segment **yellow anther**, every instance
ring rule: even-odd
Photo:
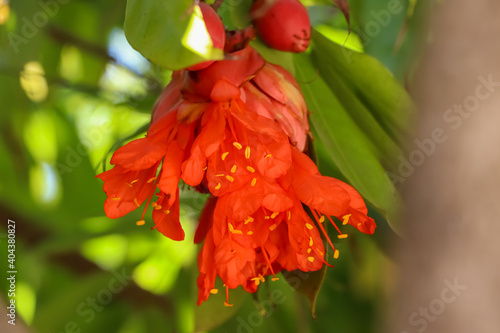
[[[165,210],[164,213],[168,215],[169,213],[170,215],[170,210]]]
[[[314,257],[309,257],[307,258],[310,262],[314,262]]]
[[[350,219],[351,214],[349,214],[344,216],[343,215],[343,220],[342,224],[345,225],[349,222],[349,217]]]
[[[278,216],[280,212],[274,212],[271,216],[272,219],[276,218],[276,216]]]
[[[153,202],[152,205],[152,207],[156,207],[158,205],[157,202]]]
[[[311,224],[307,223],[305,224],[308,229],[311,230],[314,228]]]
[[[237,168],[237,165],[233,165],[231,169],[231,173],[235,173]]]
[[[253,232],[252,231],[248,231],[247,234],[248,235],[253,235]]]
[[[315,243],[313,243],[313,239],[314,238],[310,237],[309,242],[309,246],[311,246]]]
[[[288,220],[291,220],[291,211],[288,211]]]
[[[265,216],[264,219],[268,220],[269,218],[270,220],[270,216]]]
[[[257,178],[253,178],[251,184],[252,187],[255,186],[256,182],[257,182]]]
[[[228,223],[228,228],[231,233],[238,234],[242,234],[242,231],[240,230],[234,229],[234,226],[230,223]]]
[[[267,158],[272,157],[272,154],[268,154],[264,157]]]
[[[275,281],[279,280],[279,278],[278,277],[274,277],[270,280]]]
[[[325,221],[325,217],[326,216],[322,215],[319,220],[320,223],[323,223]]]
[[[216,174],[215,177],[223,177],[226,175],[222,173],[223,174]]]
[[[260,283],[261,282],[265,282],[259,277],[261,276],[257,277],[251,278],[252,282],[253,280],[255,284],[257,287]]]
[[[136,179],[132,181],[131,180],[130,184],[133,184],[139,181],[140,180]]]
[[[218,183],[216,187],[214,188],[217,190],[221,188],[221,183]]]
[[[125,182],[127,186],[128,185],[130,187],[131,187],[133,186],[129,183]]]
[[[138,198],[134,198],[133,202],[135,203],[138,208],[140,205],[137,199]]]
[[[218,289],[214,289],[216,288],[210,290],[211,295],[212,294],[217,294],[218,293]]]
[[[150,178],[147,182],[148,183],[150,183],[156,180],[157,178],[158,177],[154,177]]]
[[[234,182],[234,177],[230,176],[231,175],[226,175],[225,177],[228,181],[233,182]]]
[[[307,251],[308,254],[311,253],[312,249],[310,248],[308,248]]]
[[[253,167],[249,166],[246,167],[246,168],[249,172],[254,173],[255,171],[255,169]]]
[[[122,198],[118,197],[113,197],[115,198],[111,198],[111,200],[119,200]]]
[[[155,210],[159,210],[163,208],[162,207],[161,205],[156,205],[158,206],[154,207]]]
[[[225,152],[221,155],[221,159],[224,161],[227,156],[229,153],[230,152]]]
[[[275,230],[277,228],[277,224],[274,224],[270,226],[269,229],[271,231]]]
[[[251,151],[249,146],[248,145],[245,149],[245,156],[247,160],[248,158],[249,160],[250,156]]]
[[[348,237],[348,234],[341,234],[336,236],[340,239],[344,239]]]
[[[333,255],[334,259],[338,259],[339,255],[339,250],[335,250]]]
[[[224,301],[224,306],[228,307],[232,307],[234,305],[226,302],[225,303]]]
[[[254,218],[250,217],[248,217],[244,220],[244,224],[247,224],[254,221]]]
[[[145,224],[145,220],[139,220],[141,221],[137,221],[136,224],[136,225],[140,226]]]
[[[325,255],[324,254],[323,252],[318,249],[317,248],[317,253],[321,256]]]
[[[357,224],[357,226],[358,228],[362,226],[362,223],[361,222]]]
[[[209,168],[207,166],[202,169],[204,171],[205,171]]]
[[[241,144],[237,142],[233,142],[233,146],[237,148],[238,149],[242,149],[242,145]]]

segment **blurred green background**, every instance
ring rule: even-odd
[[[205,197],[186,188],[182,191],[181,218],[186,234],[186,242],[175,242],[148,228],[152,226],[151,213],[146,213],[146,226],[136,227],[143,209],[116,220],[107,219],[103,211],[104,195],[101,181],[94,178],[108,162],[111,152],[126,141],[144,135],[154,101],[169,80],[171,72],[149,62],[130,47],[123,32],[126,1],[108,0],[35,0],[11,1],[0,0],[0,99],[2,103],[0,115],[0,207],[2,226],[0,233],[2,271],[7,272],[7,219],[16,221],[16,288],[17,324],[26,326],[26,332],[117,332],[121,333],[206,331],[213,332],[378,332],[383,326],[388,300],[394,288],[397,269],[386,252],[394,234],[376,203],[370,214],[377,220],[378,228],[374,237],[353,233],[347,241],[337,244],[342,254],[334,268],[329,268],[316,305],[317,320],[312,319],[307,299],[294,292],[284,279],[262,285],[257,296],[239,291],[231,291],[232,308],[223,307],[224,295],[215,295],[201,307],[196,307],[197,247],[191,242]],[[372,56],[389,69],[403,87],[409,82],[420,51],[421,17],[425,14],[418,0],[349,0],[352,32],[348,38],[348,26],[342,13],[328,0],[306,1],[313,26],[330,40]],[[329,147],[321,135],[316,141],[321,172],[350,181],[349,176],[330,157]],[[238,25],[238,15],[248,7],[249,1],[226,0],[222,7],[225,25]],[[300,75],[303,57],[283,56],[256,44],[270,62],[274,59],[284,66],[291,58],[299,83],[308,84]],[[6,279],[0,281],[3,302],[8,302]],[[395,5],[402,7],[398,13],[384,17],[382,13]],[[386,171],[391,169],[392,155],[383,166]],[[311,92],[305,92],[307,102],[314,100]]]

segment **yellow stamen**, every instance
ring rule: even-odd
[[[242,145],[241,144],[237,142],[233,142],[233,146],[237,148],[238,149],[242,149]]]
[[[323,223],[325,220],[325,216],[322,215],[318,221],[321,223]]]
[[[170,210],[165,210],[164,213],[168,215],[169,213],[170,215]]]
[[[209,168],[207,166],[202,169],[204,171],[205,171]]]
[[[270,154],[268,154],[264,157],[267,158],[272,157],[272,155]]]
[[[253,178],[251,184],[252,187],[254,187],[257,181],[257,178]]]
[[[153,209],[158,210],[162,209],[162,206],[160,205],[158,205]]]
[[[265,216],[264,219],[268,220],[269,218],[270,220],[270,216]]]
[[[241,230],[234,229],[234,226],[230,223],[228,223],[228,227],[230,232],[236,234],[243,234]]]
[[[254,173],[255,171],[255,169],[253,167],[249,166],[246,167],[246,168],[249,172]]]
[[[111,200],[119,200],[122,198],[118,197],[113,197],[115,198],[111,198]]]
[[[308,254],[311,253],[312,249],[310,248],[308,248],[307,251]]]
[[[317,250],[318,254],[321,256],[325,255],[324,254],[323,252],[318,249]]]
[[[351,214],[349,214],[344,216],[343,215],[343,220],[342,224],[345,225],[349,222],[349,217],[350,219]]]
[[[309,257],[307,258],[310,262],[314,262],[314,257]]]
[[[218,293],[218,289],[214,289],[216,288],[210,290],[211,295],[212,294],[217,294]]]
[[[244,220],[244,224],[247,224],[254,221],[254,218],[250,217],[248,217]]]
[[[260,276],[260,273],[258,277],[251,278],[252,282],[253,280],[255,284],[257,287],[261,282],[265,282],[265,281],[261,275]]]
[[[291,211],[288,211],[288,220],[292,219],[291,218]]]
[[[130,184],[133,184],[139,181],[140,180],[136,179],[132,181],[131,180]]]
[[[132,185],[126,182],[125,181],[126,185],[129,185],[127,186],[132,187]]]
[[[237,165],[233,165],[231,169],[231,173],[235,173],[237,168]]]
[[[145,220],[139,220],[141,221],[137,221],[136,224],[136,225],[140,226],[145,224]]]
[[[313,226],[311,224],[307,223],[305,224],[308,229],[311,230],[313,229]]]
[[[253,235],[253,232],[252,231],[248,231],[247,234],[249,235]]]
[[[274,224],[270,226],[269,229],[271,231],[275,230],[277,228],[277,224]]]
[[[270,280],[275,281],[279,280],[279,278],[278,277],[274,277]]]
[[[341,234],[336,236],[340,239],[344,239],[348,237],[348,234]]]
[[[279,215],[279,212],[274,212],[271,216],[272,219],[277,218],[275,217]]]
[[[221,188],[221,183],[218,183],[216,187],[214,188],[217,190]]]
[[[228,307],[232,307],[234,305],[226,302],[225,303],[224,301],[224,306]]]
[[[230,152],[226,152],[221,155],[221,159],[224,161],[227,156],[229,153]]]
[[[234,177],[230,176],[231,175],[226,175],[226,177],[225,177],[228,181],[233,182],[234,182]]]
[[[339,250],[335,250],[333,255],[334,259],[338,259],[339,255]]]
[[[312,246],[313,244],[313,239],[314,238],[310,237],[309,244],[309,246]]]
[[[249,160],[250,156],[251,151],[249,146],[248,145],[245,149],[245,156],[247,160],[248,158]]]
[[[158,177],[154,177],[150,178],[147,182],[148,183],[150,183],[156,180],[157,178]]]
[[[140,205],[137,199],[138,198],[134,198],[133,202],[135,203],[138,208]]]
[[[226,175],[224,174],[216,174],[215,177],[223,177]]]

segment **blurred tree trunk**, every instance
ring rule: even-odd
[[[500,2],[496,0],[475,1],[465,0],[441,1],[433,10],[434,16],[431,28],[431,42],[418,73],[413,91],[422,117],[416,134],[418,142],[406,156],[414,168],[413,174],[406,178],[404,193],[407,205],[405,240],[396,249],[401,269],[399,293],[391,332],[437,332],[441,333],[500,332],[500,79]]]

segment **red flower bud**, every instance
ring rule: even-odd
[[[308,48],[311,34],[311,29],[309,17],[306,8],[301,4],[299,0],[257,0],[253,5],[250,12],[254,24],[261,39],[269,46],[278,50],[298,53],[303,52]]]
[[[212,42],[214,48],[224,49],[225,41],[225,29],[223,24],[220,18],[214,9],[210,6],[204,2],[200,2],[199,4],[207,30],[211,38]],[[186,68],[191,71],[195,71],[200,70],[206,68],[211,65],[215,61],[207,61]]]

